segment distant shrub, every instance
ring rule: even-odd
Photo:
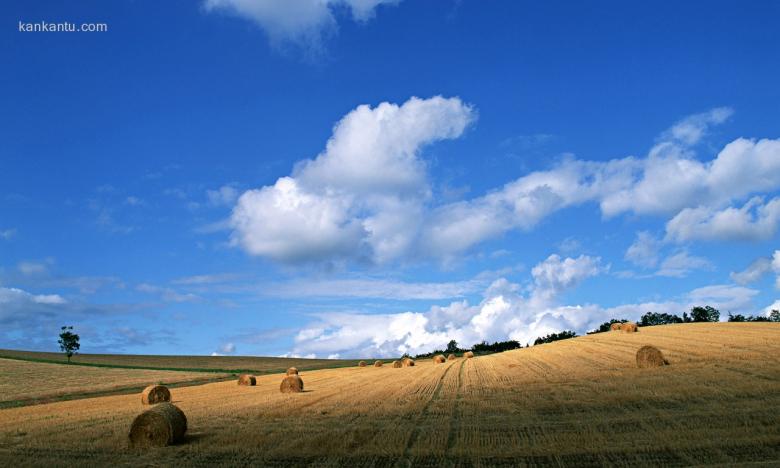
[[[650,326],[670,324],[679,323],[683,323],[684,319],[672,314],[652,312],[646,312],[641,318],[639,324],[641,326]]]
[[[523,347],[518,341],[512,340],[507,341],[499,341],[492,343],[488,343],[485,341],[476,344],[471,347],[471,351],[480,354],[487,354],[506,351]],[[463,353],[468,350],[459,348],[455,340],[451,340],[448,344],[445,350],[436,349],[428,353],[417,354],[414,359],[420,359],[427,358],[442,354],[444,355],[458,353]]]
[[[767,316],[760,316],[762,315],[754,316],[750,315],[746,316],[741,314],[737,314],[733,315],[730,312],[728,315],[728,321],[731,322],[780,322],[780,311],[774,310]]]
[[[552,333],[545,336],[537,338],[534,342],[534,345],[549,343],[556,341],[572,338],[577,336],[575,332],[566,330],[559,333]]]
[[[706,306],[702,307],[698,306],[691,309],[691,318],[693,322],[718,322],[720,317],[720,312],[716,309],[710,306]]]
[[[476,344],[472,347],[472,351],[479,353],[501,352],[520,348],[521,346],[519,342],[515,340],[510,340],[506,341],[497,341],[491,344],[484,341],[480,343]]]

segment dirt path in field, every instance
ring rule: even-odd
[[[432,404],[439,399],[443,388],[443,384],[447,375],[453,367],[452,361],[448,361],[448,366],[437,382],[434,390],[432,393],[431,398],[427,400],[421,411],[403,451],[403,458],[411,464],[410,451],[418,441],[422,428],[421,423],[427,418]]]

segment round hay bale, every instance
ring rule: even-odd
[[[395,368],[401,368],[402,366],[402,365],[401,361],[395,360],[394,362],[393,360],[392,367]]]
[[[433,362],[437,364],[444,363],[446,362],[446,358],[442,355],[437,355],[433,357]]]
[[[382,367],[383,365],[382,361],[377,360],[376,362],[375,360],[374,367]]]
[[[304,388],[304,383],[300,376],[296,374],[292,374],[285,377],[281,383],[280,388],[281,393],[295,393],[302,392]]]
[[[364,361],[360,361],[358,365],[360,367],[366,367],[366,362]]]
[[[245,386],[255,386],[256,384],[256,377],[252,375],[248,374],[240,374],[239,377],[238,381],[238,385]]]
[[[451,360],[456,360],[457,358],[455,354],[450,354],[447,356],[447,360],[453,361]]]
[[[636,354],[636,358],[637,366],[640,368],[659,367],[667,364],[667,362],[664,358],[662,352],[654,346],[646,345],[639,349]]]
[[[299,374],[298,369],[294,367],[287,368],[286,375],[297,375]]]
[[[169,389],[167,387],[160,385],[149,385],[141,392],[141,398],[142,404],[149,405],[166,402],[170,402],[171,396]]]
[[[610,325],[610,331],[614,331],[619,330],[621,329],[622,323],[620,322],[615,322]]]
[[[185,414],[176,406],[167,402],[156,405],[137,416],[132,422],[129,434],[130,447],[159,447],[171,445],[182,440],[187,428],[187,420]]]
[[[638,328],[636,324],[631,322],[627,322],[622,324],[620,329],[624,332],[631,333],[638,332]]]
[[[473,352],[469,351],[468,351],[463,354],[464,358],[473,358],[474,356]]]
[[[404,367],[411,367],[415,366],[415,362],[414,360],[410,358],[407,358],[403,360],[402,363]]]

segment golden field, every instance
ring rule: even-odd
[[[129,369],[121,369],[41,363],[35,363],[0,358],[0,408],[14,404],[23,404],[40,400],[76,397],[83,394],[109,392],[127,391],[153,383],[178,384],[220,379],[229,376],[227,374]]]
[[[173,402],[187,414],[189,428],[185,442],[171,447],[139,451],[127,448],[127,432],[134,416],[144,410],[137,395],[109,396],[0,410],[0,463],[6,466],[47,465],[208,465],[481,466],[623,466],[646,465],[681,466],[705,464],[778,466],[780,461],[780,325],[770,323],[677,324],[639,329],[640,333],[607,332],[499,354],[434,364],[429,360],[419,361],[415,367],[347,368],[301,372],[306,391],[299,394],[279,394],[280,374],[259,376],[256,387],[239,387],[233,380],[172,389]],[[660,368],[636,369],[635,350],[647,343],[661,348],[671,365]],[[32,392],[46,381],[17,383]]]

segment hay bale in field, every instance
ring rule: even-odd
[[[456,360],[457,358],[455,354],[450,354],[447,356],[447,360],[453,361],[451,360]]]
[[[437,364],[444,363],[446,362],[446,358],[442,355],[437,355],[433,357],[433,362]]]
[[[415,361],[410,358],[407,358],[403,360],[403,366],[406,367],[411,367],[415,366]]]
[[[281,393],[295,393],[302,392],[304,388],[304,383],[300,376],[296,374],[288,375],[283,379],[280,385],[280,389]]]
[[[360,367],[366,367],[366,362],[364,361],[360,361],[358,365]]]
[[[463,354],[464,358],[473,358],[474,356],[473,352],[469,351],[468,351]]]
[[[293,367],[287,368],[286,375],[296,375],[299,373],[297,368]]]
[[[142,404],[149,405],[166,402],[170,402],[171,398],[171,394],[167,387],[160,385],[149,385],[141,392],[141,398]]]
[[[159,447],[171,445],[182,440],[187,428],[187,419],[183,412],[173,404],[166,402],[154,406],[137,416],[132,422],[129,434],[130,447]]]
[[[668,364],[661,351],[654,346],[646,345],[639,349],[636,354],[636,358],[637,366],[640,368],[659,367]]]
[[[393,360],[392,367],[395,368],[401,368],[402,366],[402,365],[401,361],[395,360],[394,362]]]
[[[238,385],[245,386],[255,386],[256,384],[256,378],[254,375],[246,374],[240,374],[239,377],[238,381]]]
[[[382,361],[377,360],[376,362],[375,360],[374,367],[382,367],[383,365]]]
[[[638,328],[636,324],[631,322],[627,322],[622,324],[621,325],[621,331],[625,332],[630,333],[638,332]]]
[[[610,327],[610,331],[622,330],[621,329],[622,323],[620,322],[614,322],[616,323],[612,323]]]

